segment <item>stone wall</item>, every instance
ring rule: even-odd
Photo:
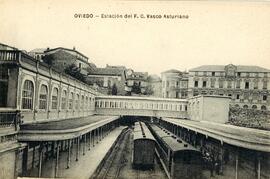
[[[245,127],[255,128],[262,129],[270,130],[270,111],[265,111],[253,109],[247,109],[232,107],[230,108],[229,117],[229,123],[235,125]]]

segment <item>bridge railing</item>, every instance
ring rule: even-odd
[[[113,96],[97,96],[96,99],[95,107],[98,108],[105,108],[126,109],[136,109],[147,110],[168,111],[179,111],[179,112],[183,111],[187,111],[187,101],[182,99],[176,99],[156,98],[133,97]]]
[[[103,115],[117,115],[140,116],[163,117],[183,118],[188,119],[189,117],[187,111],[187,106],[188,102],[184,99],[179,99],[157,98],[142,97],[126,96],[96,96],[95,109],[96,114]]]

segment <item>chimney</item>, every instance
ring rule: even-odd
[[[48,48],[47,46],[47,51],[50,50],[49,46]]]
[[[74,45],[73,48],[74,52],[76,49]]]

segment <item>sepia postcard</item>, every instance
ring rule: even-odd
[[[270,8],[270,1],[202,1],[128,0],[103,1],[89,0],[0,0],[0,179],[60,178],[125,179],[141,178],[172,179],[270,179]]]

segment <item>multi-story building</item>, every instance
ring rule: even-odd
[[[83,75],[87,75],[88,74],[88,70],[92,68],[95,68],[95,65],[91,63],[89,63],[88,58],[88,57],[83,54],[82,53],[77,51],[75,48],[71,49],[60,47],[52,49],[46,49],[48,50],[44,51],[45,55],[43,58],[44,62],[45,62],[54,67],[58,69],[63,70],[72,65],[75,65],[80,71]]]
[[[215,95],[228,96],[232,98],[231,106],[246,108],[258,109],[265,110],[270,108],[270,70],[261,67],[255,66],[246,66],[229,64],[225,66],[221,65],[205,65],[189,70],[188,89],[188,96],[207,95]]]
[[[28,53],[28,54],[34,58],[40,61],[43,61],[43,59],[45,55],[45,51],[50,49],[42,48],[37,48],[32,50]]]
[[[127,92],[128,93],[133,94],[131,93],[138,94],[144,94],[146,90],[147,85],[147,81],[148,73],[146,72],[134,72],[133,70],[129,69],[126,73],[126,85],[125,89]]]
[[[146,89],[146,91],[150,91],[147,93],[150,93],[149,96],[158,97],[162,97],[162,82],[160,77],[156,75],[149,75],[147,79],[147,84],[148,82]]]
[[[89,72],[87,76],[87,83],[94,86],[98,88],[105,94],[112,94],[112,89],[113,85],[116,85],[117,91],[117,95],[124,95],[126,94],[125,89],[125,85],[126,79],[125,75],[126,67],[122,66],[114,66],[106,65],[106,67],[104,68],[94,68],[91,70]]]
[[[166,98],[187,98],[188,84],[188,74],[187,72],[183,72],[173,69],[166,71],[161,73],[162,83],[162,96]]]

